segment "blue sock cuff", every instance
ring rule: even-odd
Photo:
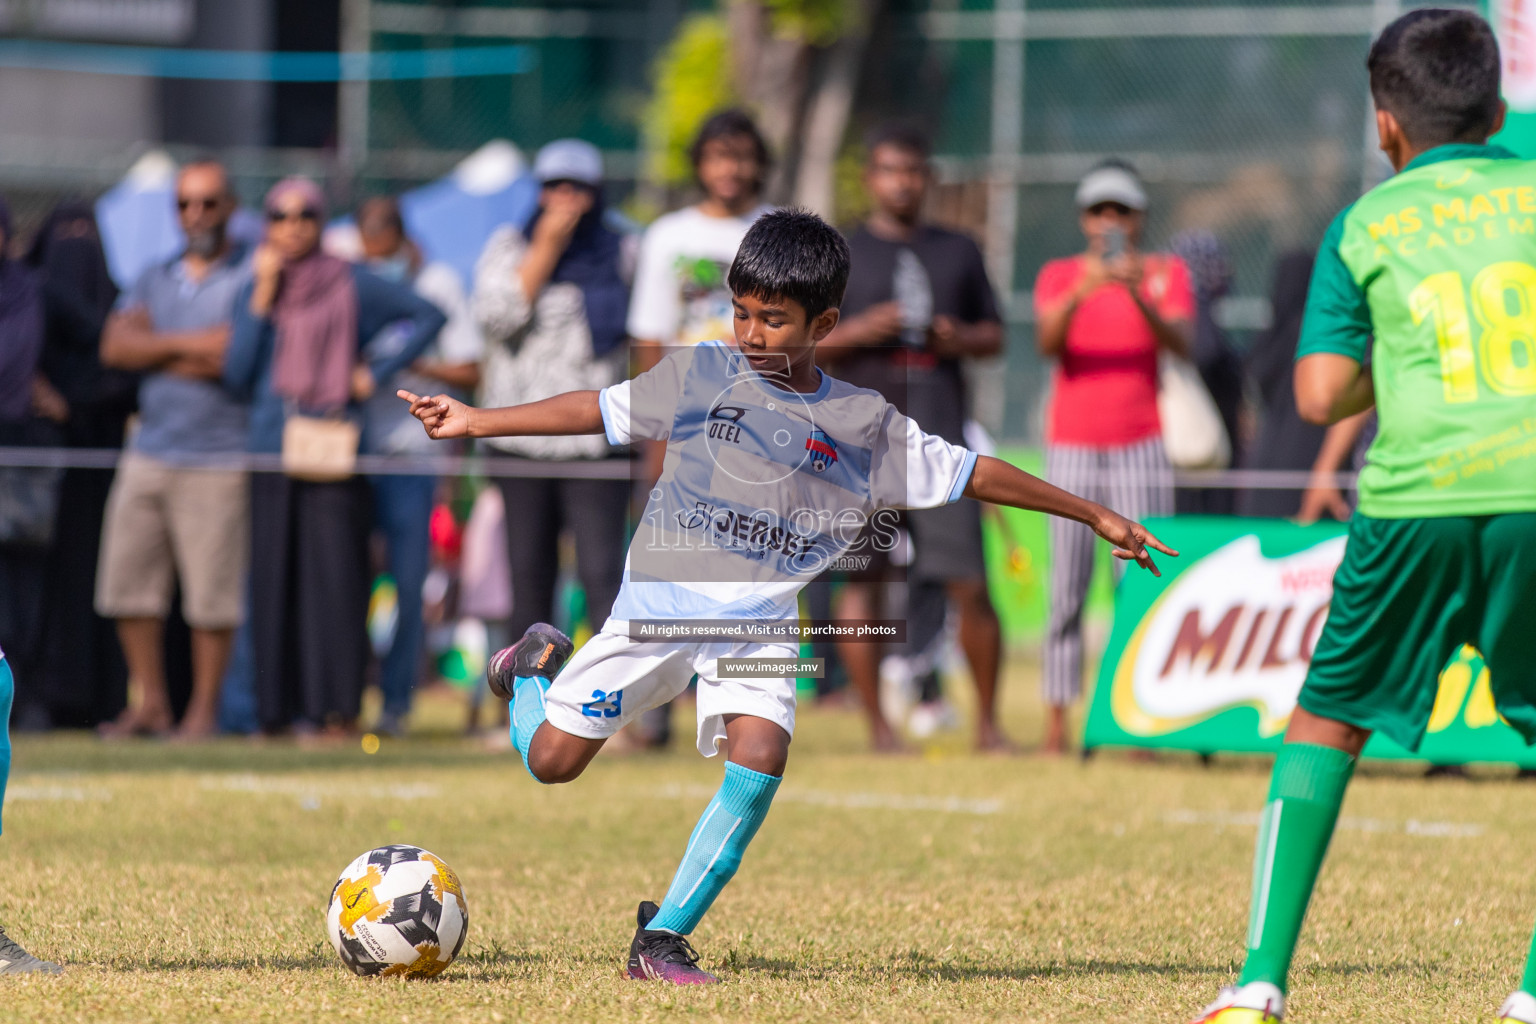
[[[783,777],[761,773],[732,762],[726,763],[723,782],[717,796],[721,807],[738,818],[760,821],[766,814]]]
[[[514,681],[514,700],[510,703],[509,730],[513,744],[522,757],[524,764],[528,769],[528,752],[533,736],[546,717],[543,695],[552,683],[545,677],[516,677]],[[530,767],[529,774],[540,782],[533,774]]]

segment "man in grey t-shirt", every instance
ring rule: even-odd
[[[207,160],[185,166],[177,179],[176,202],[188,245],[182,256],[146,271],[108,322],[102,336],[102,363],[145,373],[139,393],[139,423],[120,464],[109,498],[94,600],[98,614],[115,619],[130,673],[131,705],[116,722],[101,727],[104,735],[164,733],[173,725],[162,659],[164,623],[176,583],[180,583],[183,616],[192,630],[193,694],[178,734],[191,739],[215,732],[220,684],[242,614],[249,541],[248,480],[244,470],[228,468],[247,448],[247,409],[224,390],[220,378],[235,296],[249,277],[248,260],[228,239],[227,228],[236,203],[223,166]]]

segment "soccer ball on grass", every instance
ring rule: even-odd
[[[327,915],[327,932],[342,961],[358,976],[435,977],[458,956],[467,934],[468,915],[462,887],[456,873],[435,855],[412,845],[389,845],[362,854],[345,869],[333,888]]]

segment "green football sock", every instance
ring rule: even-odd
[[[1248,941],[1248,956],[1240,978],[1240,985],[1263,980],[1286,990],[1288,971],[1306,911],[1356,760],[1341,750],[1302,742],[1284,744],[1275,762],[1268,799],[1261,818],[1256,851]]]
[[[1532,946],[1527,962],[1523,978],[1520,986],[1520,990],[1529,994],[1536,995],[1536,935],[1533,935]]]

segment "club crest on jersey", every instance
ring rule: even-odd
[[[821,473],[838,461],[837,449],[832,439],[822,430],[812,430],[804,448],[811,453],[811,466],[814,472]]]

